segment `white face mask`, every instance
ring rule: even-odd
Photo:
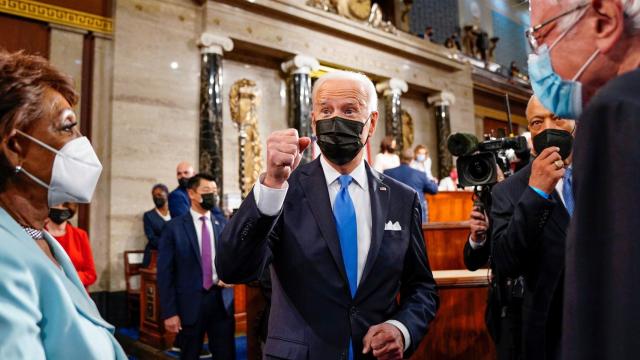
[[[59,151],[41,141],[19,130],[16,130],[22,135],[48,150],[56,154],[53,165],[50,185],[36,177],[20,166],[16,166],[16,173],[22,172],[35,182],[48,189],[48,205],[51,207],[65,202],[82,203],[90,203],[102,170],[102,166],[89,141],[86,137],[77,138],[67,143]]]

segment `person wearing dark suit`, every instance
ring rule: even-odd
[[[418,193],[421,207],[422,209],[422,222],[425,223],[428,221],[428,207],[424,195],[425,193],[432,194],[436,194],[438,191],[438,187],[435,182],[428,179],[425,172],[414,169],[410,165],[414,158],[414,152],[410,149],[405,149],[401,155],[401,165],[395,168],[384,170],[384,174],[412,188]]]
[[[144,233],[148,241],[145,247],[142,267],[149,267],[151,260],[151,252],[158,249],[158,240],[166,223],[171,219],[169,212],[167,199],[168,195],[168,188],[163,184],[157,184],[152,189],[152,196],[155,207],[152,209],[144,213],[143,218]]]
[[[267,169],[222,233],[215,264],[222,280],[235,283],[253,280],[260,274],[266,261],[271,260],[272,297],[267,339],[264,351],[266,359],[322,360],[327,359],[399,359],[410,356],[418,347],[436,313],[438,302],[435,284],[429,265],[422,233],[419,195],[414,190],[372,169],[363,159],[363,146],[373,133],[378,119],[376,90],[372,82],[364,75],[338,70],[323,76],[314,84],[312,123],[322,154],[318,159],[297,168],[303,150],[311,143],[308,137],[299,138],[296,129],[276,131],[267,140]]]
[[[193,176],[195,172],[192,165],[185,161],[178,163],[176,170],[177,178],[179,186],[170,193],[168,199],[170,215],[173,218],[183,215],[189,212],[191,205],[190,198],[187,191],[187,185],[189,178]]]
[[[188,213],[173,219],[166,225],[159,242],[159,251],[157,271],[161,316],[167,331],[180,334],[180,359],[198,359],[203,345],[205,333],[209,340],[209,349],[214,359],[227,360],[235,360],[233,289],[221,281],[213,261],[221,255],[216,251],[222,226],[211,213],[217,188],[211,176],[204,174],[198,174],[189,179],[187,186],[192,205]]]
[[[491,213],[492,229],[492,259],[498,273],[511,278],[524,276],[524,290],[522,308],[522,359],[560,359],[562,332],[562,317],[566,235],[573,207],[571,168],[571,147],[576,121],[559,118],[542,106],[534,96],[527,107],[527,117],[533,140],[535,159],[532,163],[493,188]]]

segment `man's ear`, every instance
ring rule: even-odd
[[[20,136],[17,131],[13,128],[2,140],[0,144],[0,150],[7,160],[7,161],[12,167],[21,166],[25,155],[25,148],[20,144],[19,140]]]
[[[605,54],[612,50],[615,45],[624,33],[625,26],[624,19],[624,12],[623,10],[616,1],[598,0],[593,0],[592,3],[593,8],[596,13],[595,17],[594,30],[596,46],[600,49],[601,53]]]
[[[375,131],[377,124],[377,123],[379,116],[379,112],[377,111],[373,111],[371,114],[370,127],[369,132],[369,136],[372,137]]]

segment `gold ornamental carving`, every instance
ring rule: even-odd
[[[408,149],[412,147],[414,140],[414,126],[412,117],[407,111],[403,109],[401,113],[402,127],[402,132],[404,149]]]
[[[257,109],[260,103],[260,95],[255,82],[248,79],[240,79],[232,85],[229,96],[231,117],[233,121],[237,126],[239,131],[239,184],[243,197],[246,197],[251,189],[258,179],[262,170],[262,152],[258,126]]]
[[[32,0],[0,0],[0,12],[27,18],[43,21],[49,23],[58,24],[89,31],[109,34],[113,34],[113,22],[111,18],[104,17],[88,13],[48,4]]]

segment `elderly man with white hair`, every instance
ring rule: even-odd
[[[216,265],[220,278],[227,283],[241,283],[254,279],[270,259],[273,288],[268,337],[264,351],[266,359],[399,359],[410,356],[419,345],[436,313],[438,302],[434,280],[428,263],[421,225],[421,208],[417,192],[377,172],[363,160],[364,146],[374,133],[378,119],[376,90],[372,82],[362,74],[339,71],[322,76],[315,84],[312,95],[313,104],[312,123],[322,155],[312,162],[298,167],[302,153],[311,141],[308,137],[299,138],[296,129],[276,131],[267,139],[267,169],[222,234],[217,248]]]
[[[640,281],[640,244],[638,237],[640,206],[640,85],[640,0],[531,0],[531,27],[527,33],[533,52],[529,59],[529,72],[534,92],[544,106],[560,117],[579,119],[574,152],[573,180],[566,183],[573,188],[575,206],[567,244],[563,336],[563,359],[637,359],[640,353],[638,342],[640,335],[640,291],[636,289]]]

